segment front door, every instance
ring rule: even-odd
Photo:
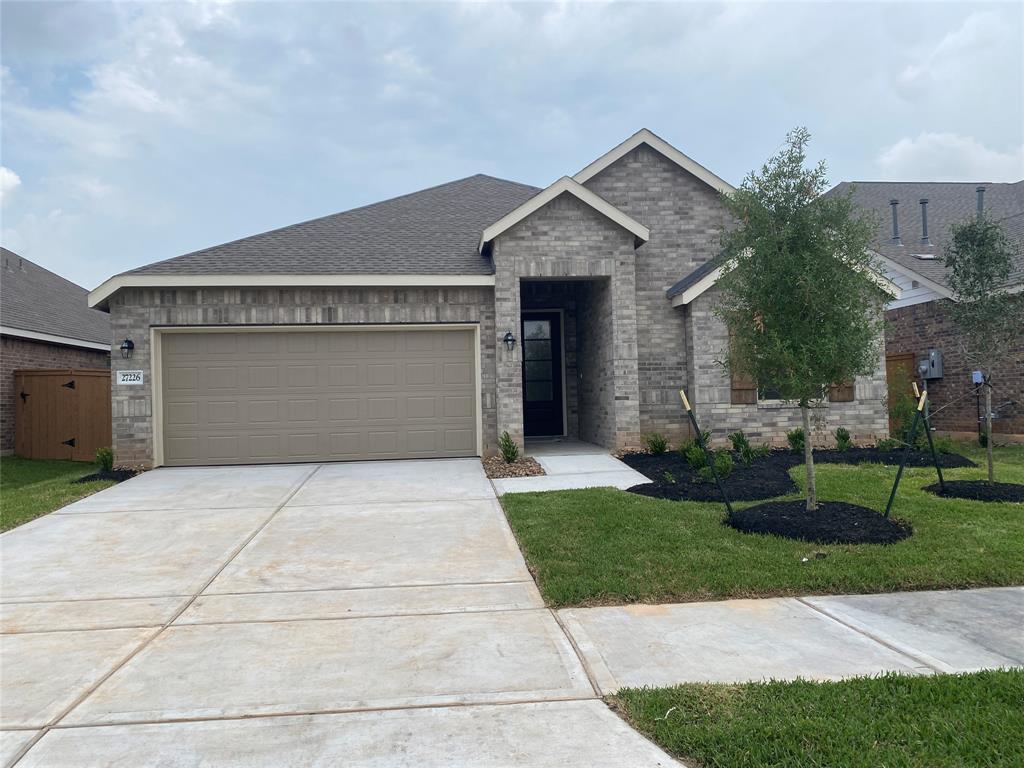
[[[524,312],[522,317],[523,375],[524,431],[527,437],[540,436],[560,436],[564,434],[561,332],[561,315],[556,312]]]
[[[912,384],[915,380],[916,368],[915,357],[913,353],[887,355],[886,360],[886,368],[888,388],[888,406],[890,413],[889,424],[890,434],[895,433],[896,425],[891,415],[896,402],[903,398],[912,397]]]

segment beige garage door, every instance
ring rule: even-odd
[[[165,465],[190,465],[475,456],[477,419],[474,333],[471,329],[419,329],[161,333],[162,428]]]

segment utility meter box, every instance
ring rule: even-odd
[[[943,378],[943,359],[941,350],[934,348],[928,349],[928,355],[924,362],[927,363],[927,370],[923,377],[928,380]]]

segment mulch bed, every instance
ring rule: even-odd
[[[513,463],[508,463],[499,455],[482,459],[483,468],[488,478],[495,479],[546,475],[544,470],[536,460],[530,457],[520,457]]]
[[[726,524],[735,529],[747,533],[772,534],[786,538],[821,544],[892,544],[909,537],[913,533],[909,523],[885,517],[877,512],[862,506],[841,502],[819,502],[817,511],[807,512],[805,500],[771,502],[736,511],[727,519]]]
[[[943,497],[975,500],[989,502],[1024,502],[1024,484],[989,482],[984,480],[970,481],[948,481],[944,482],[945,492],[941,491],[938,483],[924,487],[924,490]]]
[[[109,472],[101,471],[82,477],[72,482],[77,483],[82,483],[100,480],[111,480],[119,483],[132,477],[139,473],[136,470],[127,468],[116,468]]]
[[[671,500],[722,501],[721,495],[714,481],[703,481],[677,451],[667,451],[661,454],[627,453],[620,457],[624,463],[649,478],[652,482],[631,487],[630,492],[651,497]],[[803,454],[781,449],[754,459],[750,466],[744,465],[737,454],[733,453],[734,467],[732,474],[723,481],[730,500],[742,501],[766,499],[795,492],[799,489],[790,477],[788,470],[803,463]],[[874,448],[854,448],[844,451],[829,449],[814,449],[815,463],[830,464],[845,464],[878,463],[888,465],[898,465],[902,459],[902,450],[885,451]],[[957,454],[939,454],[940,467],[948,468],[977,466],[970,460]],[[930,452],[911,451],[907,458],[907,466],[924,467],[933,465]],[[675,479],[675,483],[669,482],[665,477],[666,471]]]

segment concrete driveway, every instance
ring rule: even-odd
[[[551,612],[544,608],[487,480],[476,459],[154,470],[0,536],[0,685],[0,762],[21,766],[159,765],[587,766],[660,766],[676,764],[611,713],[600,701],[572,644]]]

